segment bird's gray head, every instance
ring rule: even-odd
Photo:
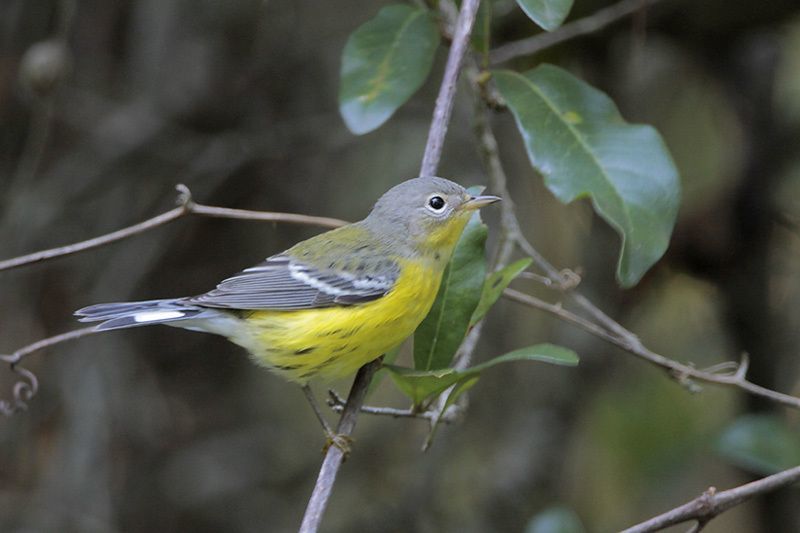
[[[500,199],[494,196],[472,196],[460,185],[446,179],[435,177],[420,177],[403,182],[389,190],[378,200],[370,214],[365,220],[365,224],[378,234],[389,239],[407,243],[416,249],[450,248],[454,245],[470,216],[474,210]]]

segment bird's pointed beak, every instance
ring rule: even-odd
[[[462,208],[468,210],[475,210],[496,202],[501,201],[501,197],[490,195],[481,195],[479,196],[471,196],[463,205],[462,203]]]

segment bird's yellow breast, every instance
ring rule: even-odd
[[[230,339],[247,348],[257,362],[293,381],[303,383],[314,377],[334,379],[354,373],[358,368],[399,344],[410,336],[429,311],[438,290],[443,268],[439,261],[424,262],[400,260],[401,272],[392,290],[379,299],[361,305],[290,311],[255,311],[245,318],[241,334]]]

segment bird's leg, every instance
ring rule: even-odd
[[[332,445],[338,447],[344,454],[346,458],[349,454],[351,449],[352,438],[347,435],[337,434],[331,427],[323,415],[311,388],[306,384],[301,387],[313,411],[324,430],[327,440],[325,450]]]

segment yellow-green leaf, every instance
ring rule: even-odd
[[[471,318],[470,324],[474,325],[484,317],[489,310],[496,302],[511,282],[521,273],[530,266],[532,262],[532,258],[524,258],[508,265],[502,269],[494,272],[488,276],[484,284],[480,300]]]
[[[574,351],[560,346],[544,343],[512,351],[478,365],[460,371],[450,368],[427,370],[418,370],[391,365],[386,365],[393,380],[399,389],[411,399],[417,407],[427,400],[443,392],[452,385],[472,380],[480,376],[483,371],[501,363],[520,361],[535,361],[566,366],[576,366],[580,360]],[[457,395],[452,399],[455,401]],[[459,393],[467,389],[462,389]]]

